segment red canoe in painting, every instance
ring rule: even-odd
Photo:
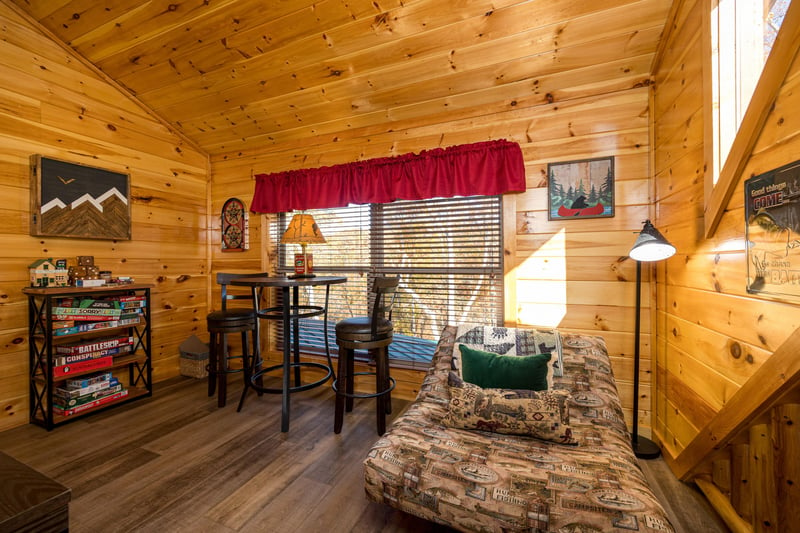
[[[583,216],[588,216],[599,215],[604,212],[604,207],[602,203],[597,203],[595,206],[583,208],[573,209],[568,208],[563,205],[559,207],[558,212],[559,217]]]

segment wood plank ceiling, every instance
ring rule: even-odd
[[[252,149],[319,135],[335,140],[356,128],[390,129],[406,120],[424,124],[426,118],[445,113],[466,117],[478,117],[514,107],[539,105],[581,87],[647,74],[669,9],[669,0],[79,0],[12,0],[16,5],[210,155]]]

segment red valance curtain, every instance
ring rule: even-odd
[[[253,213],[275,213],[320,208],[342,207],[351,204],[386,203],[396,200],[414,200],[442,197],[482,195],[495,195],[526,190],[524,163],[519,144],[504,140],[491,141],[431,150],[389,158],[382,158],[313,169],[304,169],[256,175],[255,192],[251,207]]]

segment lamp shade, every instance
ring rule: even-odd
[[[675,254],[676,250],[651,223],[650,220],[646,220],[643,228],[629,253],[629,257],[638,261],[659,261],[670,257]]]
[[[325,243],[326,241],[314,219],[310,214],[300,213],[294,215],[287,229],[281,239],[281,244],[312,244]]]

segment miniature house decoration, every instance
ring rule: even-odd
[[[34,287],[65,286],[69,285],[68,276],[68,270],[65,268],[59,268],[56,263],[52,258],[38,260],[29,265],[30,279],[30,285]]]

